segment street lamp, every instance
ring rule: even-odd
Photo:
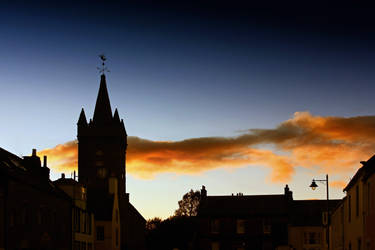
[[[325,184],[326,186],[327,206],[326,211],[327,209],[327,217],[326,234],[327,248],[328,250],[330,249],[329,240],[329,187],[328,174],[326,174],[326,179],[320,180],[313,179],[311,185],[308,187],[311,187],[312,190],[314,190],[319,186],[315,183],[318,182],[320,182]]]

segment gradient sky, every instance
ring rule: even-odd
[[[292,117],[296,111],[308,111],[314,116],[352,117],[357,116],[373,116],[375,104],[375,32],[371,9],[351,6],[301,6],[297,5],[249,6],[240,1],[230,4],[218,1],[208,1],[203,4],[150,3],[146,1],[123,3],[91,0],[90,3],[61,4],[44,2],[0,4],[0,46],[1,50],[0,69],[0,147],[20,156],[30,154],[32,148],[45,149],[76,139],[76,125],[81,107],[85,108],[87,117],[92,117],[100,79],[96,66],[100,65],[98,54],[105,53],[108,59],[107,81],[112,108],[118,107],[120,116],[124,119],[128,135],[155,141],[174,141],[202,137],[236,137],[249,129],[272,129]],[[285,183],[273,182],[267,177],[271,171],[267,168],[252,166],[233,169],[214,169],[195,174],[163,173],[148,180],[129,174],[127,184],[131,201],[147,219],[156,216],[169,217],[177,207],[177,201],[189,190],[206,185],[209,194],[228,194],[241,192],[247,194],[282,193]],[[312,192],[308,187],[313,177],[323,178],[325,173],[317,168],[298,168],[289,184],[296,199],[325,199],[325,188]],[[354,173],[354,169],[343,174],[332,173],[332,179],[348,181]],[[342,188],[331,188],[331,197],[338,198],[343,197]],[[56,179],[60,174],[53,170],[52,178]],[[259,145],[265,149],[273,149],[270,145]],[[370,153],[367,158],[354,160],[358,163],[371,157]]]

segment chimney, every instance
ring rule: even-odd
[[[201,194],[201,199],[203,199],[207,197],[207,191],[204,185],[202,185]]]
[[[65,179],[65,174],[63,172],[61,175],[61,179]]]
[[[32,156],[35,157],[36,157],[36,149],[32,149]]]
[[[284,189],[284,193],[285,197],[289,200],[293,200],[293,193],[294,192],[290,191],[288,184],[287,183]]]
[[[47,156],[43,156],[43,167],[47,167]]]

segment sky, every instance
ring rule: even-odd
[[[100,79],[98,54],[104,53],[107,57],[107,85],[113,111],[117,107],[124,121],[129,138],[127,165],[127,190],[130,194],[130,200],[145,218],[160,217],[165,218],[172,215],[184,193],[206,186],[209,195],[254,194],[282,193],[286,183],[290,186],[295,199],[325,199],[324,183],[315,192],[309,189],[312,178],[324,178],[328,172],[330,179],[330,197],[343,198],[342,189],[360,166],[359,162],[370,158],[375,152],[375,118],[374,114],[375,46],[373,10],[364,6],[327,4],[304,6],[299,3],[258,5],[237,1],[207,1],[199,3],[190,3],[134,1],[82,1],[78,3],[60,2],[17,1],[0,3],[0,46],[2,54],[0,62],[0,147],[20,156],[29,155],[33,147],[48,155],[52,179],[59,178],[61,171],[70,174],[76,167],[76,126],[81,108],[85,109],[87,118],[92,117]]]

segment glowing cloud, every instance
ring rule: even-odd
[[[223,168],[234,168],[245,167],[250,165],[267,167],[271,169],[270,179],[274,182],[285,182],[291,179],[296,167],[312,168],[322,172],[333,173],[350,173],[357,167],[360,160],[367,160],[373,153],[375,146],[375,116],[363,116],[346,118],[342,117],[327,117],[313,116],[307,112],[296,112],[292,118],[283,122],[274,129],[251,129],[238,137],[209,137],[195,138],[178,141],[152,141],[132,136],[128,136],[127,171],[131,174],[143,178],[152,178],[159,173],[198,174],[212,169]],[[48,155],[51,167],[60,172],[77,168],[77,145],[75,141],[71,141],[53,148],[40,151],[38,155]],[[278,154],[270,150],[258,149],[263,145],[270,145],[276,147]],[[342,183],[332,183],[333,187],[342,187]]]

